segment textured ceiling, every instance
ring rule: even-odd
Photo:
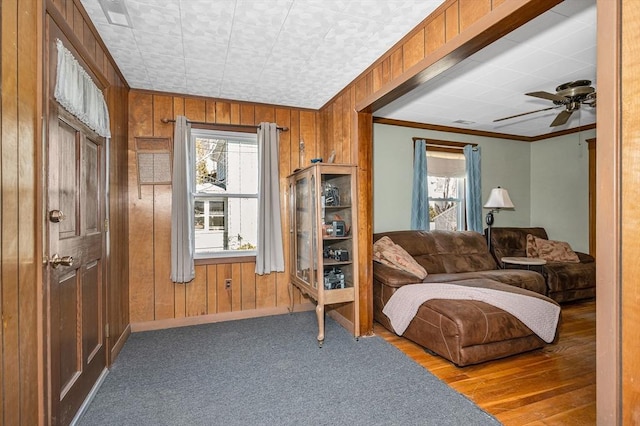
[[[132,28],[109,24],[98,0],[82,0],[83,5],[128,83],[133,88],[318,109],[335,95],[441,4],[443,0],[219,0],[123,0],[130,17]]]
[[[132,29],[109,24],[97,0],[81,1],[131,88],[317,109],[321,107],[441,4],[440,0],[123,0],[131,19]],[[584,106],[572,115],[566,125],[550,128],[550,124],[561,109],[540,112],[496,123],[494,119],[552,106],[553,102],[523,95],[534,90],[554,93],[559,84],[585,78],[596,88],[596,0],[565,0],[554,8],[401,98],[375,112],[375,116],[422,123],[524,136],[536,136],[595,123],[595,109]]]

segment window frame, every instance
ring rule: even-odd
[[[219,200],[223,202],[225,207],[224,217],[225,223],[223,231],[224,236],[228,236],[229,232],[228,224],[229,214],[228,206],[231,199],[258,199],[259,182],[256,182],[256,193],[201,193],[196,191],[196,180],[197,178],[196,165],[197,160],[195,138],[212,139],[220,139],[244,142],[248,142],[256,146],[256,156],[257,154],[257,133],[251,132],[243,132],[228,130],[214,129],[206,127],[200,127],[191,129],[191,138],[193,146],[193,158],[192,167],[194,171],[193,177],[194,181],[194,192],[191,194],[194,205],[194,218],[195,220],[195,203],[199,201],[208,202]],[[216,251],[199,249],[201,250],[194,250],[194,259],[197,264],[207,264],[224,263],[234,260],[238,262],[245,262],[255,258],[258,250],[220,250]],[[210,216],[210,210],[203,213],[205,222]],[[197,237],[194,220],[194,244]],[[255,162],[259,163],[258,158]],[[228,240],[226,244],[228,248]]]
[[[466,142],[447,141],[431,139],[423,137],[412,137],[414,145],[418,140],[422,140],[426,141],[427,161],[427,179],[429,178],[428,153],[430,151],[459,154],[463,154],[463,150],[466,145],[478,146],[476,143]],[[432,201],[451,201],[460,203],[460,207],[457,220],[464,225],[464,230],[468,230],[468,222],[466,214],[466,184],[467,186],[466,177],[464,178],[455,178],[462,180],[461,190],[462,198],[439,198],[428,196],[427,200],[429,204]]]
[[[468,230],[466,216],[466,178],[453,178],[458,180],[459,193],[465,194],[461,197],[457,198],[450,197],[448,198],[444,198],[434,197],[428,196],[427,200],[429,204],[433,201],[452,202],[459,204],[457,215],[457,221],[464,224],[464,230]],[[430,175],[427,175],[427,179],[429,179]],[[441,177],[432,175],[430,176],[437,177]]]

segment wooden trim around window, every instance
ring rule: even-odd
[[[237,256],[233,257],[219,257],[205,258],[195,259],[194,262],[195,265],[209,265],[222,264],[245,263],[251,263],[256,261],[256,256]]]
[[[420,140],[426,140],[426,151],[432,151],[454,153],[458,154],[462,152],[463,148],[467,145],[472,145],[473,147],[477,147],[477,143],[465,142],[461,142],[438,140],[429,138],[421,137],[414,137],[412,138],[415,148],[415,143]]]

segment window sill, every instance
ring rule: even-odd
[[[249,251],[245,254],[233,253],[204,253],[196,256],[194,260],[194,265],[210,265],[219,264],[242,263],[251,263],[256,261],[256,255],[254,251]]]

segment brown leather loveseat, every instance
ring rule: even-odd
[[[515,269],[499,269],[488,249],[484,236],[480,233],[468,231],[394,231],[374,235],[374,242],[385,236],[404,249],[427,271],[428,275],[421,280],[414,275],[377,262],[373,266],[374,319],[391,331],[395,331],[383,310],[392,295],[403,285],[421,283],[447,283],[488,288],[520,294],[544,300],[557,306],[555,302],[542,295],[547,291],[544,279],[538,272]],[[546,343],[513,315],[488,303],[476,300],[433,299],[424,302],[402,335],[459,366],[479,363],[540,348]]]
[[[547,287],[545,295],[560,303],[595,297],[596,285],[596,263],[593,257],[584,253],[576,252],[580,263],[573,263],[549,261],[541,268]],[[501,268],[505,266],[500,260],[504,257],[526,257],[527,235],[530,234],[536,237],[548,240],[547,233],[543,227],[530,227],[526,228],[514,227],[493,227],[491,231],[491,252]]]

